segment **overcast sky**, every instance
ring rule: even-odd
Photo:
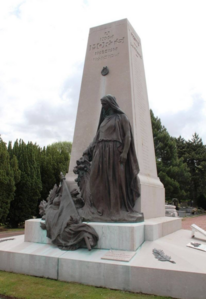
[[[102,1],[98,0],[0,0],[0,134],[5,142],[21,139],[28,141],[37,142],[41,147],[59,141],[72,141],[84,62],[89,28],[122,19],[127,18],[141,38],[150,106],[156,116],[158,116],[171,135],[176,137],[180,135],[186,139],[191,139],[193,133],[197,132],[206,144],[206,0],[106,0]]]

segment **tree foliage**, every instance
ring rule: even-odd
[[[21,177],[20,181],[16,185],[16,190],[14,199],[11,204],[8,219],[9,224],[13,227],[17,227],[19,223],[23,222],[27,219],[29,219],[36,215],[36,209],[42,186],[40,171],[39,156],[40,149],[37,145],[30,142],[26,144],[23,140],[17,141],[14,144],[13,149],[10,149],[10,154],[11,156],[15,155],[17,157],[19,165],[19,169],[21,170]]]
[[[193,201],[195,205],[198,204],[198,198],[199,200],[199,205],[203,207],[204,205],[204,200],[206,193],[206,183],[205,185],[206,179],[206,147],[203,143],[202,140],[197,133],[194,133],[191,140],[185,141],[181,136],[176,139],[176,143],[178,151],[178,155],[187,165],[191,176],[190,181],[189,187],[190,197]]]
[[[11,163],[9,154],[6,146],[1,137],[0,138],[0,223],[4,223],[9,212],[10,204],[13,199],[14,199],[15,185],[15,175],[17,175],[18,171],[18,164],[16,158],[14,157]]]
[[[63,172],[65,175],[68,171],[71,151],[71,143],[69,142],[59,142],[48,146],[41,151],[41,173],[42,185],[41,200],[47,198],[49,192],[53,187],[55,183],[59,183],[60,181],[60,172]]]
[[[65,141],[63,142],[57,142],[50,145],[49,146],[49,147],[54,149],[61,153],[61,152],[65,152],[69,154],[69,158],[70,156],[72,147],[72,143],[70,142]]]
[[[190,174],[188,170],[187,166],[182,159],[178,157],[177,149],[175,139],[170,136],[165,127],[161,124],[161,120],[157,117],[156,118],[151,110],[151,117],[153,132],[155,150],[157,166],[158,175],[160,179],[164,185],[166,194],[166,199],[170,200],[173,198],[185,199],[188,195],[188,185],[190,181]]]
[[[69,142],[58,142],[41,149],[38,145],[31,142],[26,143],[22,140],[16,140],[13,146],[11,142],[8,143],[8,148],[1,138],[0,137],[0,140],[0,211],[0,223],[4,223],[6,222],[13,227],[17,227],[19,223],[38,215],[38,206],[40,201],[47,198],[49,191],[53,188],[54,184],[59,183],[60,179],[60,172],[66,173],[68,170],[72,144]]]

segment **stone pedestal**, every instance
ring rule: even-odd
[[[111,252],[107,249],[93,249],[89,251],[85,248],[79,249],[75,251],[63,251],[51,244],[45,244],[48,242],[44,235],[37,240],[36,230],[44,234],[46,233],[40,229],[40,220],[36,219],[26,221],[26,233],[25,240],[23,235],[17,236],[13,239],[5,241],[1,238],[0,247],[0,270],[53,279],[62,281],[75,282],[93,286],[163,296],[169,296],[173,298],[188,299],[205,299],[206,287],[205,251],[195,250],[186,246],[190,242],[194,242],[190,231],[184,230],[179,230],[172,233],[172,230],[180,224],[182,219],[170,217],[164,217],[147,220],[142,224],[145,228],[145,242],[135,251],[133,251],[134,255],[130,261],[105,260],[105,255]],[[162,250],[175,261],[175,264],[167,262],[162,262],[156,259],[152,253],[154,248]],[[43,244],[31,242],[33,237],[36,241],[43,240],[47,242]],[[202,244],[206,245],[206,240],[201,240]],[[122,250],[122,255],[126,252]]]
[[[157,217],[161,217],[165,215],[164,199],[164,188],[157,175],[155,156],[149,107],[148,101],[141,42],[140,38],[130,24],[127,19],[92,28],[90,30],[88,42],[80,95],[71,157],[69,172],[67,176],[67,180],[69,184],[70,190],[75,187],[73,169],[76,164],[76,160],[80,158],[83,152],[88,146],[94,138],[97,128],[101,108],[100,99],[107,94],[111,94],[115,96],[120,107],[125,113],[129,119],[132,126],[137,156],[140,168],[139,180],[141,196],[137,202],[137,210],[144,213],[145,219]],[[109,70],[109,74],[104,76],[100,73],[106,65]]]
[[[170,217],[178,217],[178,214],[175,206],[173,205],[165,205],[165,216]]]
[[[98,223],[90,222],[89,225],[93,227],[99,236],[99,240],[95,248],[100,249],[109,249],[129,251],[136,251],[139,246],[144,242],[145,236],[144,238],[145,230],[144,223]],[[40,226],[40,222],[45,222],[39,219],[32,219],[25,222],[25,242],[41,243],[46,244],[50,244],[51,240],[46,237],[46,230],[42,230]]]
[[[45,222],[43,220],[39,219],[30,219],[25,222],[25,236],[24,241],[27,242],[39,243],[46,244],[51,244],[51,240],[45,235],[47,234],[46,230],[41,229],[40,224],[41,222]]]
[[[100,238],[97,244],[96,249],[106,249],[130,251],[135,251],[146,241],[152,241],[167,235],[181,229],[181,218],[160,217],[162,218],[157,218],[151,219],[141,223],[96,223],[92,222],[86,223],[94,228]],[[50,244],[51,240],[46,237],[46,230],[42,230],[40,226],[40,222],[45,222],[40,219],[32,219],[25,222],[25,242],[29,242],[46,244]]]

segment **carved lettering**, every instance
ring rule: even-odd
[[[115,35],[110,31],[104,31],[102,36],[99,37],[99,42],[91,44],[88,46],[88,50],[93,52],[95,56],[94,58],[93,56],[93,61],[98,61],[106,59],[115,57],[119,55],[119,46],[124,43],[125,39],[125,37],[124,36],[120,38],[115,37]]]
[[[130,44],[132,48],[135,52],[135,56],[138,58],[141,58],[142,59],[141,51],[140,49],[142,48],[138,49],[140,46],[141,45],[140,40],[139,40],[134,36],[136,35],[131,32],[131,38],[132,36],[131,42]]]
[[[114,46],[115,46],[119,44],[124,43],[124,41],[125,37],[117,38],[109,31],[105,31],[101,37],[99,38],[99,42],[92,44],[89,45],[89,51],[95,50],[99,50]]]
[[[114,47],[116,48],[104,49],[106,50],[97,51],[96,50],[95,55],[99,55],[109,53],[115,51],[119,50],[118,49],[118,47]]]
[[[137,49],[134,44],[131,43],[131,47],[133,48],[136,53],[136,56],[141,58],[142,60],[142,56]]]
[[[101,36],[100,41],[104,41],[110,39],[111,39],[115,36],[113,35],[109,35],[107,36],[102,37]]]
[[[149,169],[149,159],[150,161],[149,152],[148,136],[147,123],[145,118],[146,114],[146,107],[143,101],[140,101],[138,105],[139,113],[140,122],[141,132],[141,140],[143,149],[142,154],[143,152],[143,164],[145,169]]]
[[[117,54],[111,54],[98,57],[94,57],[93,59],[94,61],[98,61],[106,59],[115,57],[119,55],[119,53],[115,53]]]
[[[124,43],[124,37],[120,39],[117,38],[114,42],[114,45],[116,45],[116,43]]]
[[[133,39],[133,40],[137,45],[138,48],[140,45],[140,41],[138,40],[137,39],[132,32],[131,35]]]
[[[110,40],[106,42],[97,43],[90,45],[89,46],[89,51],[97,49],[102,49],[106,48],[110,46],[116,46],[117,44],[124,43],[124,37],[120,39],[118,39],[118,38],[114,40],[115,41]]]

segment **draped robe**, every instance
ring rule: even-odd
[[[83,213],[85,220],[95,221],[130,222],[143,221],[143,215],[133,209],[139,193],[137,177],[139,170],[138,162],[136,156],[134,144],[131,127],[128,119],[122,111],[121,113],[114,113],[105,117],[100,123],[95,138],[88,148],[84,153],[89,155],[92,159],[89,184],[90,186],[90,203],[93,208],[92,215],[88,215],[88,211]],[[123,151],[125,142],[126,135],[130,137],[131,140],[129,149],[127,155],[127,159],[125,163],[120,163],[120,156]]]

